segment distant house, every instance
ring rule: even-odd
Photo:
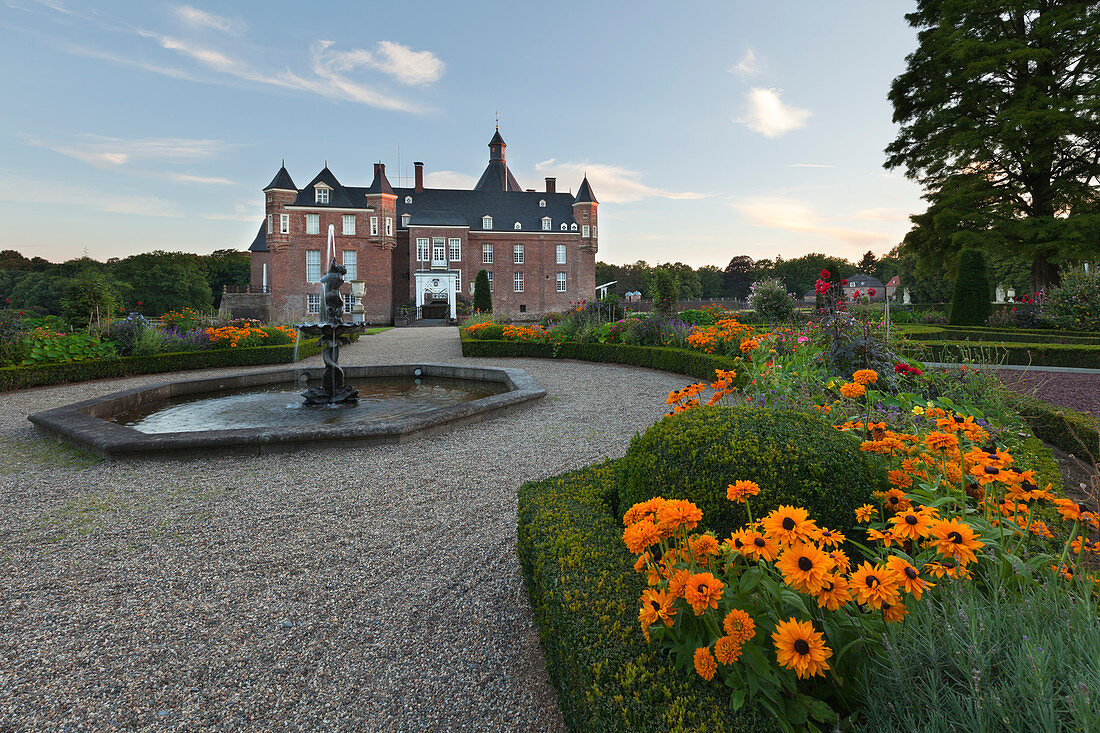
[[[898,290],[901,286],[900,276],[895,274],[885,285],[886,294],[888,298],[894,298]]]
[[[860,296],[867,296],[873,301],[883,301],[886,296],[886,286],[878,279],[870,275],[860,273],[847,277],[847,284],[844,288],[845,295],[850,299],[858,292]]]

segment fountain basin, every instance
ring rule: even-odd
[[[303,375],[314,385],[323,377],[323,368],[279,370],[151,385],[115,393],[33,414],[28,417],[41,434],[57,437],[109,459],[172,458],[232,454],[260,454],[338,446],[359,446],[401,443],[460,425],[495,417],[543,397],[547,393],[523,370],[431,364],[344,366],[345,377],[350,380],[421,380],[434,383],[467,382],[474,391],[470,399],[449,404],[418,406],[413,410],[396,410],[375,419],[334,419],[339,411],[356,411],[359,405],[317,406],[287,405],[287,409],[316,411],[317,419],[314,424],[303,424],[298,413],[293,424],[221,429],[195,430],[193,425],[177,432],[148,432],[116,422],[120,420],[141,424],[137,417],[174,403],[221,399],[231,393],[255,393],[285,388],[292,391],[303,385]]]

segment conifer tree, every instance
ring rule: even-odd
[[[953,325],[984,325],[992,312],[991,293],[987,275],[986,260],[982,253],[975,249],[965,249],[959,254],[955,287],[949,315],[949,323]]]
[[[473,305],[475,310],[484,313],[488,313],[492,311],[492,305],[489,281],[487,270],[481,269],[476,276],[474,286],[474,294]]]

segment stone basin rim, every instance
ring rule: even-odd
[[[345,365],[345,376],[352,379],[376,377],[413,377],[418,368],[422,376],[487,381],[504,384],[508,391],[412,415],[369,422],[331,425],[250,428],[149,434],[109,421],[110,417],[174,397],[203,394],[274,384],[297,382],[304,374],[311,380],[321,379],[324,367],[293,368],[152,384],[129,389],[35,413],[27,417],[41,434],[56,437],[93,452],[109,460],[206,456],[213,454],[258,454],[349,445],[364,446],[400,443],[458,426],[496,417],[545,396],[547,392],[522,369],[425,363],[417,364]]]

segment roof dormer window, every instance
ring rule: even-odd
[[[315,203],[322,204],[328,204],[330,199],[329,194],[330,188],[323,185],[319,185],[315,187]]]
[[[413,200],[411,196],[406,196],[405,198],[405,202],[406,204],[410,204],[414,201]]]
[[[552,226],[552,222],[550,217],[545,217],[541,219],[542,225],[542,231],[550,231]]]
[[[520,221],[519,223],[518,221],[514,223],[514,230],[521,230],[522,227]]]
[[[482,221],[482,229],[489,230],[493,228],[493,221],[491,216],[483,216]]]
[[[568,228],[566,223],[564,221],[560,226],[561,231],[567,231]]]
[[[539,203],[539,207],[541,208],[545,208],[547,204],[545,200],[544,199],[540,199]]]
[[[408,226],[411,219],[411,214],[407,213],[404,213],[401,218],[403,228]]]
[[[577,229],[578,228],[576,223],[575,222],[571,224],[571,229],[572,231],[576,231]]]

